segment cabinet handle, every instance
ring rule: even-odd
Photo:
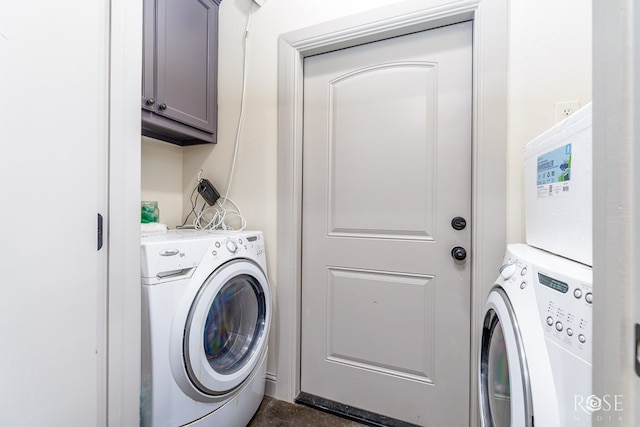
[[[158,106],[160,107],[158,107],[160,111],[163,111],[167,109],[167,105],[164,103],[163,103]]]
[[[146,100],[146,104],[150,106],[151,106],[155,104],[155,100],[153,98],[149,98]]]

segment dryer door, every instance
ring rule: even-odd
[[[521,335],[516,317],[508,297],[502,288],[496,286],[491,292],[485,305],[481,342],[479,375],[481,419],[483,427],[505,427],[519,426],[533,427],[532,398],[526,357],[522,343]]]
[[[255,263],[246,259],[235,259],[221,266],[209,276],[200,288],[192,303],[184,329],[183,346],[184,367],[191,383],[204,395],[213,396],[225,395],[241,386],[250,375],[266,350],[271,313],[271,300],[267,278],[261,268]]]

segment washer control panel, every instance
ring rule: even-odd
[[[211,257],[218,262],[222,262],[235,258],[248,258],[256,261],[266,272],[266,265],[265,244],[262,232],[258,231],[239,231],[169,230],[166,234],[157,236],[143,237],[141,241],[141,277],[151,284],[172,280],[180,280],[191,276],[196,268],[203,263],[204,257]]]
[[[211,254],[216,257],[222,254],[226,256],[229,255],[234,255],[239,256],[249,251],[260,259],[264,258],[264,243],[261,234],[247,235],[246,234],[237,236],[231,235],[214,242]]]
[[[592,305],[593,301],[592,282],[592,271],[590,267],[526,245],[518,245],[509,246],[511,254],[505,260],[505,264],[500,269],[501,276],[522,290],[529,286],[534,286],[536,300],[545,337],[590,364],[592,360]]]

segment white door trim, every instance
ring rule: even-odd
[[[300,333],[302,178],[303,60],[307,56],[468,20],[474,20],[474,67],[472,199],[471,297],[472,305],[471,376],[470,380],[472,419],[470,425],[477,425],[477,352],[483,305],[505,251],[506,179],[507,33],[507,0],[430,0],[409,0],[285,34],[279,38],[278,153],[277,305],[278,313],[277,381],[268,385],[267,393],[291,402],[300,390]]]
[[[105,247],[108,252],[108,284],[106,304],[108,322],[106,334],[108,352],[106,360],[107,399],[103,403],[106,407],[107,423],[109,427],[139,425],[139,419],[141,314],[140,255],[140,176],[141,112],[140,108],[142,40],[142,1],[109,0],[110,30],[108,34],[110,53],[108,97],[109,101],[108,148],[109,172],[108,183],[109,189],[108,212],[105,218]]]
[[[595,298],[593,304],[594,343],[593,348],[593,391],[595,396],[622,395],[622,412],[615,412],[609,425],[614,425],[620,415],[624,425],[638,425],[640,421],[640,374],[635,367],[640,361],[635,325],[640,324],[640,289],[637,278],[640,273],[638,262],[640,254],[640,188],[638,184],[640,177],[638,144],[640,140],[640,98],[637,87],[640,76],[640,44],[636,35],[640,29],[640,12],[634,0],[599,0],[593,2],[593,247],[593,291]],[[602,412],[603,418],[610,413]]]

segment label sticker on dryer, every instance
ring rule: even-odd
[[[570,143],[538,156],[537,161],[537,175],[536,180],[538,197],[546,197],[568,193],[570,188],[572,161],[572,144]]]

